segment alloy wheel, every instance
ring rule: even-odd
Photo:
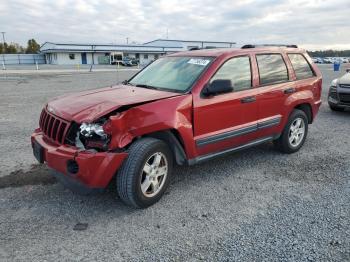
[[[159,193],[163,186],[165,182],[167,176],[168,170],[168,162],[165,156],[162,152],[156,152],[148,158],[142,170],[141,187],[141,191],[145,197],[152,197]]]
[[[305,124],[304,119],[300,118],[296,118],[292,123],[289,130],[289,137],[288,135],[290,145],[293,147],[298,147],[301,143],[302,142],[305,135]]]

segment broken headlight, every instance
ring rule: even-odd
[[[95,135],[96,135],[102,138],[106,138],[107,136],[104,131],[103,126],[103,125],[96,123],[82,123],[80,127],[80,134],[87,138],[92,137]]]
[[[105,132],[103,128],[104,122],[101,122],[97,123],[82,123],[79,128],[78,134],[77,134],[75,143],[78,148],[85,149],[95,149],[99,151],[104,151],[108,150],[108,144],[110,140],[108,135]]]

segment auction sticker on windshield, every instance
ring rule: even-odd
[[[191,59],[186,63],[198,65],[205,66],[210,62],[210,60],[204,59],[195,59],[193,58]]]

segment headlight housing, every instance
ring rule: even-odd
[[[334,88],[338,87],[337,86],[338,79],[334,79],[331,83],[331,87]]]
[[[80,134],[87,138],[90,138],[96,135],[102,138],[106,138],[107,136],[104,131],[103,126],[102,124],[94,123],[82,123],[80,126]]]
[[[105,123],[105,121],[100,121],[102,122],[90,123],[83,123],[81,124],[77,133],[75,144],[78,148],[85,149],[93,149],[99,151],[104,151],[108,150],[108,145],[110,141],[110,135],[106,134],[103,127]]]

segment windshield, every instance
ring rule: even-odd
[[[188,90],[192,86],[195,81],[204,70],[208,66],[212,59],[211,57],[165,57],[159,59],[155,61],[134,77],[129,83],[133,85],[137,86],[161,89],[178,92],[182,92]]]

